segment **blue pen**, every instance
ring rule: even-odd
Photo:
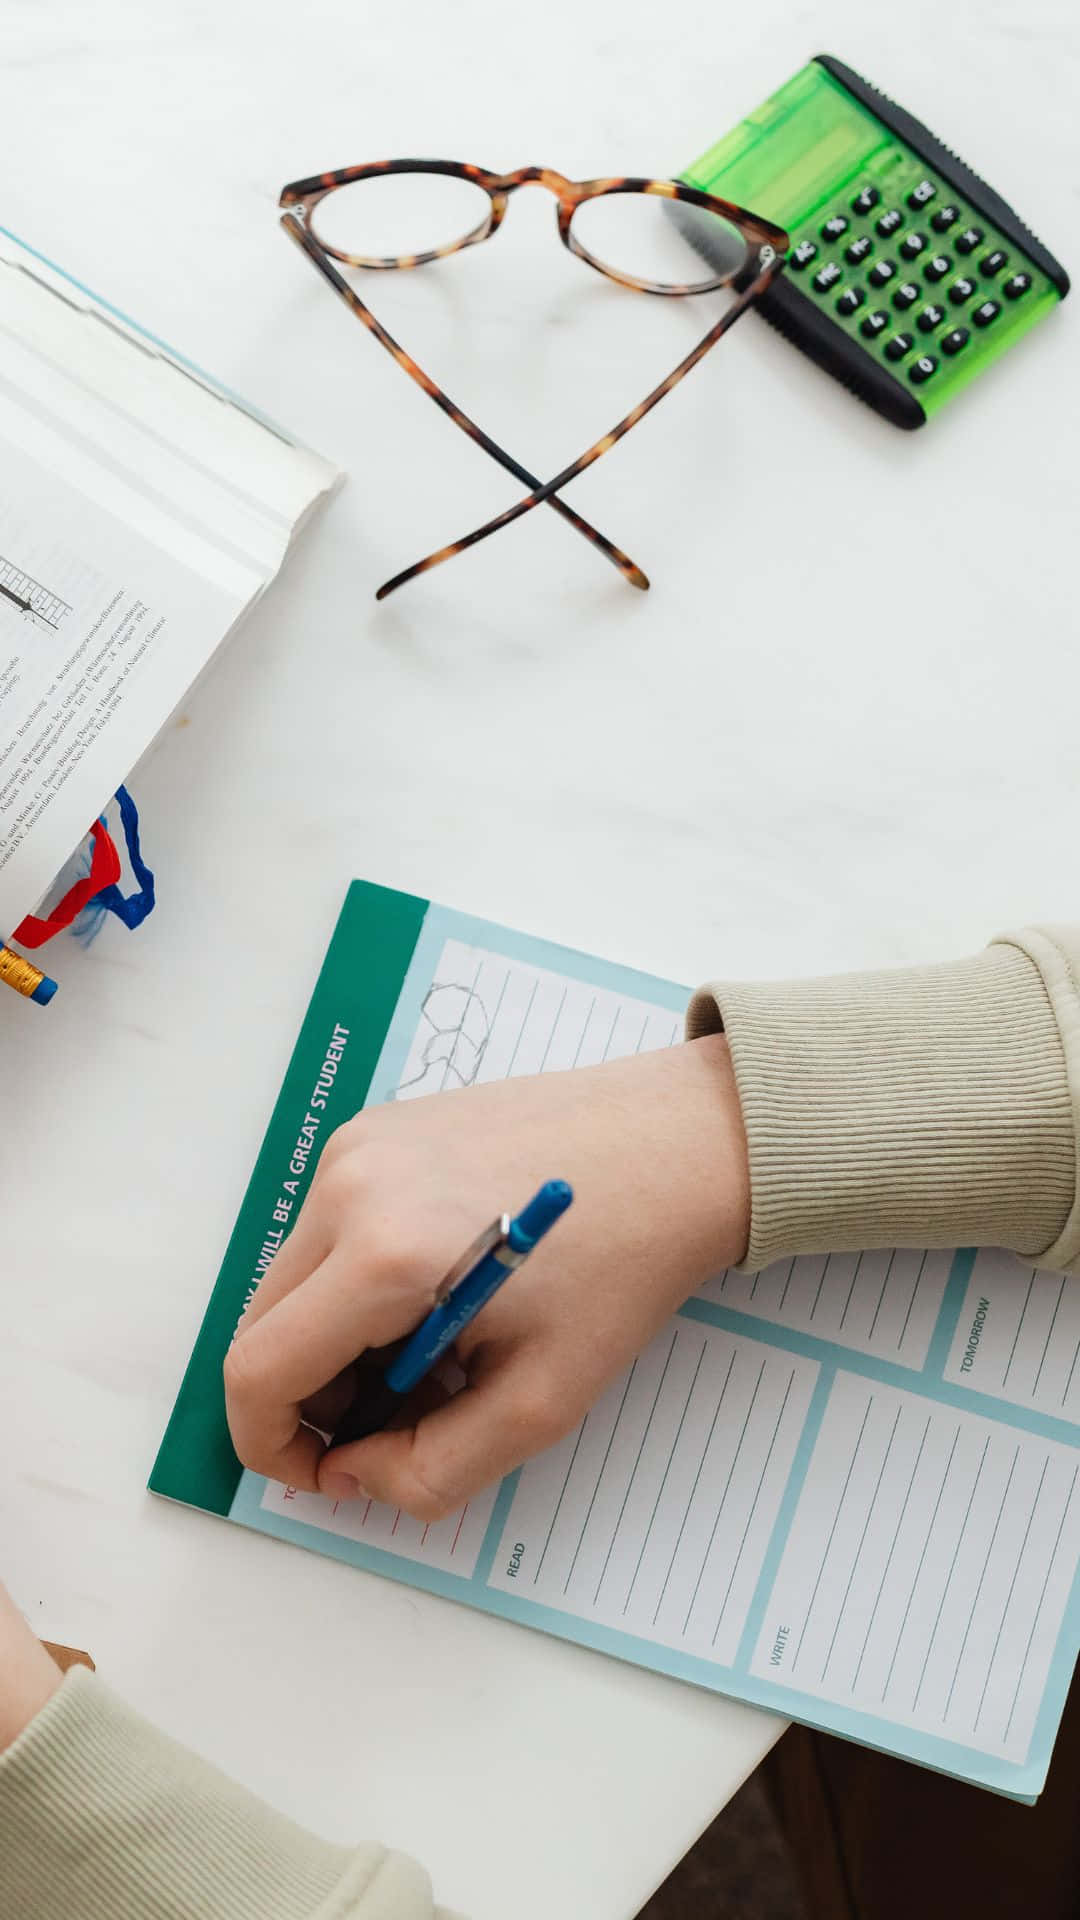
[[[572,1189],[564,1180],[548,1181],[515,1219],[503,1214],[492,1223],[467,1250],[441,1283],[434,1308],[400,1349],[381,1377],[373,1379],[339,1423],[330,1445],[335,1448],[360,1440],[383,1428],[400,1405],[572,1203]]]

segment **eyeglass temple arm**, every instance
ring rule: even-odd
[[[292,214],[286,213],[280,223],[291,239],[303,249],[326,280],[403,369],[468,436],[517,479],[535,490],[542,483],[475,424],[398,344],[339,273],[317,241]],[[549,489],[542,497],[593,544],[617,568],[630,585],[645,591],[650,585],[648,577],[634,561]]]
[[[569,466],[516,504],[471,533],[436,551],[394,576],[378,589],[376,599],[382,600],[403,584],[467,549],[550,498],[591,465],[634,426],[691,370],[766,288],[783,267],[783,257],[771,261],[697,345],[659,385],[612,429]]]

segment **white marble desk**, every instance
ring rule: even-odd
[[[751,317],[572,494],[576,505],[644,564],[654,590],[636,596],[553,513],[541,512],[377,608],[378,580],[515,499],[517,489],[410,386],[275,230],[278,186],[309,171],[409,151],[585,174],[676,170],[824,43],[923,114],[1068,257],[1076,210],[1072,104],[1080,26],[1050,0],[1010,24],[972,0],[913,4],[880,23],[849,0],[814,20],[791,0],[731,11],[689,0],[677,16],[605,0],[520,14],[465,0],[385,6],[267,0],[10,4],[0,12],[2,220],[347,467],[352,480],[135,782],[162,903],[138,936],[111,927],[91,950],[53,949],[64,989],[47,1016],[4,996],[0,1040],[8,1120],[3,1165],[0,1570],[40,1631],[92,1647],[106,1675],[140,1707],[298,1817],[339,1838],[372,1831],[425,1857],[442,1898],[481,1920],[627,1920],[764,1753],[778,1730],[769,1717],[149,1500],[142,1488],[345,883],[364,874],[680,978],[899,963],[971,950],[1004,923],[1075,913],[1077,376],[1069,308],[925,433],[907,438],[880,424]],[[434,274],[380,283],[376,309],[464,406],[539,473],[553,472],[617,419],[696,339],[702,315],[604,286],[557,246],[551,202],[522,194],[497,240]]]

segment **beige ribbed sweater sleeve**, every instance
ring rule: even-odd
[[[86,1670],[77,1667],[0,1761],[0,1915],[16,1920],[440,1920],[425,1872],[408,1858],[372,1844],[353,1849],[332,1845],[300,1829],[135,1715]]]
[[[1080,1208],[1077,1203],[1077,1145],[1080,1127],[1080,928],[1041,928],[1003,937],[975,957],[936,966],[763,985],[715,982],[696,993],[687,1018],[689,1037],[723,1028],[729,1041],[748,1144],[751,1187],[751,1230],[744,1268],[752,1270],[793,1254],[903,1246],[934,1247],[1000,1245],[1041,1264],[1080,1273]]]

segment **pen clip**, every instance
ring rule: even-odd
[[[443,1303],[455,1289],[473,1270],[481,1260],[508,1242],[510,1224],[510,1216],[504,1212],[485,1228],[450,1269],[438,1287],[435,1297],[435,1305]]]

